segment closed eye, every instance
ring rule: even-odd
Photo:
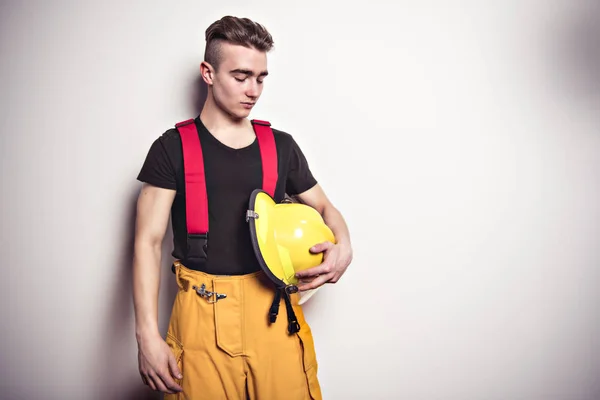
[[[262,84],[264,79],[268,74],[268,71],[263,71],[261,72],[257,75],[252,71],[248,69],[240,68],[232,70],[230,72],[239,83],[243,82],[249,77],[257,76],[257,83]]]
[[[248,78],[242,78],[244,79],[238,78],[237,77],[235,78],[234,79],[239,82],[243,82]],[[264,79],[262,80],[258,80],[257,78],[257,83],[259,84],[263,84]]]

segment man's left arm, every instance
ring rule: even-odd
[[[298,290],[303,291],[316,288],[326,283],[336,283],[345,272],[352,260],[353,254],[349,231],[346,223],[341,213],[334,206],[328,198],[320,185],[318,183],[310,189],[296,196],[301,202],[316,209],[323,217],[324,221],[331,229],[336,239],[336,243],[327,242],[315,244],[310,251],[314,253],[324,253],[324,261],[318,266],[298,272],[297,277],[306,281],[312,280],[311,282],[298,286]]]

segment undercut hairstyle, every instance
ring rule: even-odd
[[[254,48],[260,51],[267,52],[271,50],[274,44],[272,37],[265,27],[247,18],[241,18],[230,16],[226,16],[211,24],[205,32],[206,44],[204,59],[217,70],[222,59],[221,44],[225,42],[250,48]]]

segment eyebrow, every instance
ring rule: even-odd
[[[243,69],[233,69],[235,70],[231,70],[230,73],[235,74],[235,73],[239,73],[244,74],[249,76],[253,76],[254,74],[251,70]],[[259,76],[263,76],[263,77],[268,75],[268,71],[264,71],[260,73]]]

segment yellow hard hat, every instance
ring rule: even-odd
[[[312,254],[310,248],[319,243],[327,241],[335,243],[335,237],[332,231],[325,223],[318,211],[308,205],[290,202],[276,203],[270,195],[262,190],[258,189],[252,192],[246,219],[249,223],[254,250],[261,267],[278,288],[285,289],[289,294],[297,291],[298,279],[295,275],[296,272],[317,266],[323,262],[323,253]]]

